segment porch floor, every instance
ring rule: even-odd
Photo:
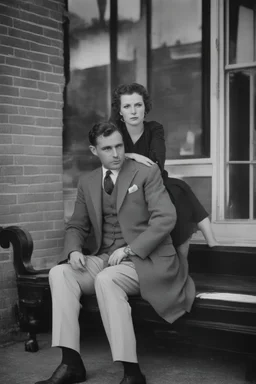
[[[245,359],[239,355],[221,351],[216,351],[180,344],[173,344],[169,339],[168,344],[161,339],[147,340],[138,338],[138,354],[142,370],[146,375],[148,384],[244,384],[245,366]],[[51,348],[51,334],[40,334],[38,338],[40,349],[37,353],[29,353],[24,351],[24,341],[19,341],[0,348],[0,382],[6,384],[33,384],[37,381],[48,378],[59,363],[60,359],[60,351],[56,348]],[[119,384],[123,373],[121,364],[112,362],[108,343],[104,334],[100,332],[98,336],[94,334],[83,337],[81,345],[81,352],[88,376],[87,380],[88,384]]]

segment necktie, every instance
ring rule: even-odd
[[[110,170],[109,169],[106,173],[104,180],[104,188],[105,192],[109,194],[109,196],[112,192],[114,188],[114,184],[110,175],[112,174],[112,171]]]

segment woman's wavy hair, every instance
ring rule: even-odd
[[[118,126],[121,121],[120,108],[121,100],[121,96],[124,95],[130,95],[134,93],[136,93],[142,96],[145,106],[145,114],[149,113],[152,107],[150,97],[146,89],[143,85],[136,83],[132,83],[130,84],[122,84],[115,88],[115,89],[112,96],[112,111],[111,120],[118,124]]]

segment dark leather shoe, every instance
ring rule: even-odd
[[[120,383],[121,384],[146,384],[146,379],[144,375],[136,376],[128,376],[126,374]]]
[[[86,371],[84,367],[85,366],[81,366],[81,369],[78,370],[72,367],[65,364],[60,364],[49,379],[47,380],[37,382],[34,384],[72,384],[84,382],[86,379]]]

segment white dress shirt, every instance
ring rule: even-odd
[[[110,176],[115,186],[115,184],[120,170],[111,170],[112,174],[111,172]],[[109,170],[107,169],[103,166],[102,167],[103,176],[102,179],[102,186],[104,189],[104,180],[106,173]]]

